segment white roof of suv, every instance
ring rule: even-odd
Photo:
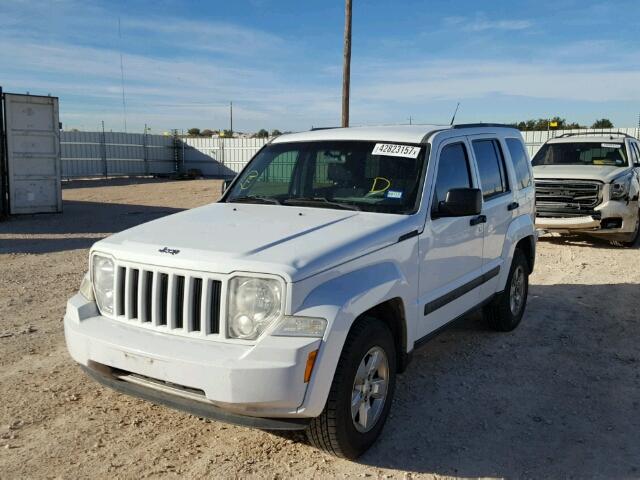
[[[565,134],[558,137],[550,138],[546,143],[586,143],[590,142],[599,143],[623,143],[626,137],[635,140],[635,138],[625,133],[604,133],[592,132],[594,133],[580,134]]]
[[[405,125],[334,128],[320,129],[303,132],[282,135],[275,138],[272,143],[330,140],[388,141],[392,142],[415,143],[424,143],[427,137],[437,131],[443,131],[452,129],[497,127],[504,128],[515,128],[506,125],[486,124],[471,124],[467,125]]]

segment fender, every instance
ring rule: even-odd
[[[309,294],[296,314],[326,318],[328,322],[326,333],[320,348],[311,380],[308,386],[302,406],[298,409],[298,413],[311,417],[319,416],[326,403],[336,369],[346,338],[353,323],[362,313],[388,300],[400,297],[406,306],[406,293],[409,285],[405,277],[396,265],[390,262],[385,262],[362,268],[332,279],[316,288]]]
[[[505,288],[506,283],[510,270],[511,264],[515,250],[515,248],[519,241],[526,237],[530,236],[534,237],[533,247],[534,251],[533,254],[535,259],[535,227],[531,215],[520,215],[511,222],[504,241],[502,256],[504,268],[501,269],[498,280],[497,291],[502,292]]]

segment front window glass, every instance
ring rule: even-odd
[[[274,144],[267,146],[256,155],[234,184],[224,201],[229,202],[271,203],[286,206],[297,206],[359,210],[376,212],[406,214],[414,213],[417,209],[423,176],[427,146],[419,145],[356,141],[318,141]]]
[[[629,165],[627,155],[623,143],[613,142],[587,142],[565,143],[550,143],[544,145],[535,156],[532,161],[532,166],[553,165],[579,165],[602,166],[616,166],[621,167]]]
[[[468,157],[465,146],[461,143],[456,143],[445,146],[441,152],[438,164],[438,170],[435,188],[435,193],[433,201],[433,210],[437,211],[439,203],[446,200],[446,196],[449,190],[459,188],[471,188],[471,180]]]

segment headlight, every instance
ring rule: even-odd
[[[104,314],[113,314],[114,292],[114,265],[112,259],[99,255],[93,255],[93,262],[92,279],[96,299],[99,310]]]
[[[249,277],[233,277],[229,283],[227,324],[229,337],[250,340],[256,339],[269,325],[281,315],[282,305],[282,288],[280,282],[274,279],[268,279]]]
[[[632,173],[630,172],[619,177],[613,180],[610,186],[610,198],[613,200],[621,200],[628,196],[630,188],[632,176]]]

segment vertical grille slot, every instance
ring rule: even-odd
[[[131,307],[131,313],[130,317],[137,320],[139,307],[138,305],[139,273],[139,269],[132,269],[130,273],[131,277],[131,285],[129,293],[130,297]]]
[[[179,335],[187,335],[199,338],[221,334],[222,288],[222,281],[212,278],[208,274],[168,268],[160,268],[135,264],[124,263],[115,265],[114,304],[114,319],[146,328]]]
[[[211,283],[210,310],[209,323],[209,332],[213,334],[220,334],[220,319],[221,283],[220,281],[212,280]]]
[[[168,287],[168,274],[161,273],[159,276],[159,297],[160,295],[158,318],[158,325],[167,325],[167,317]]]
[[[145,279],[143,297],[144,298],[143,315],[141,315],[141,322],[151,322],[152,308],[153,282],[154,275],[152,271],[145,271],[144,274]]]
[[[125,315],[125,308],[126,292],[125,288],[126,276],[126,267],[118,267],[117,274],[117,280],[116,303],[116,315],[120,316]]]
[[[193,323],[193,331],[200,331],[201,327],[201,317],[202,293],[202,279],[198,278],[194,278],[192,283],[193,295],[191,304],[191,308]]]
[[[185,276],[176,276],[176,300],[174,303],[175,328],[183,328],[184,324],[184,296]]]

